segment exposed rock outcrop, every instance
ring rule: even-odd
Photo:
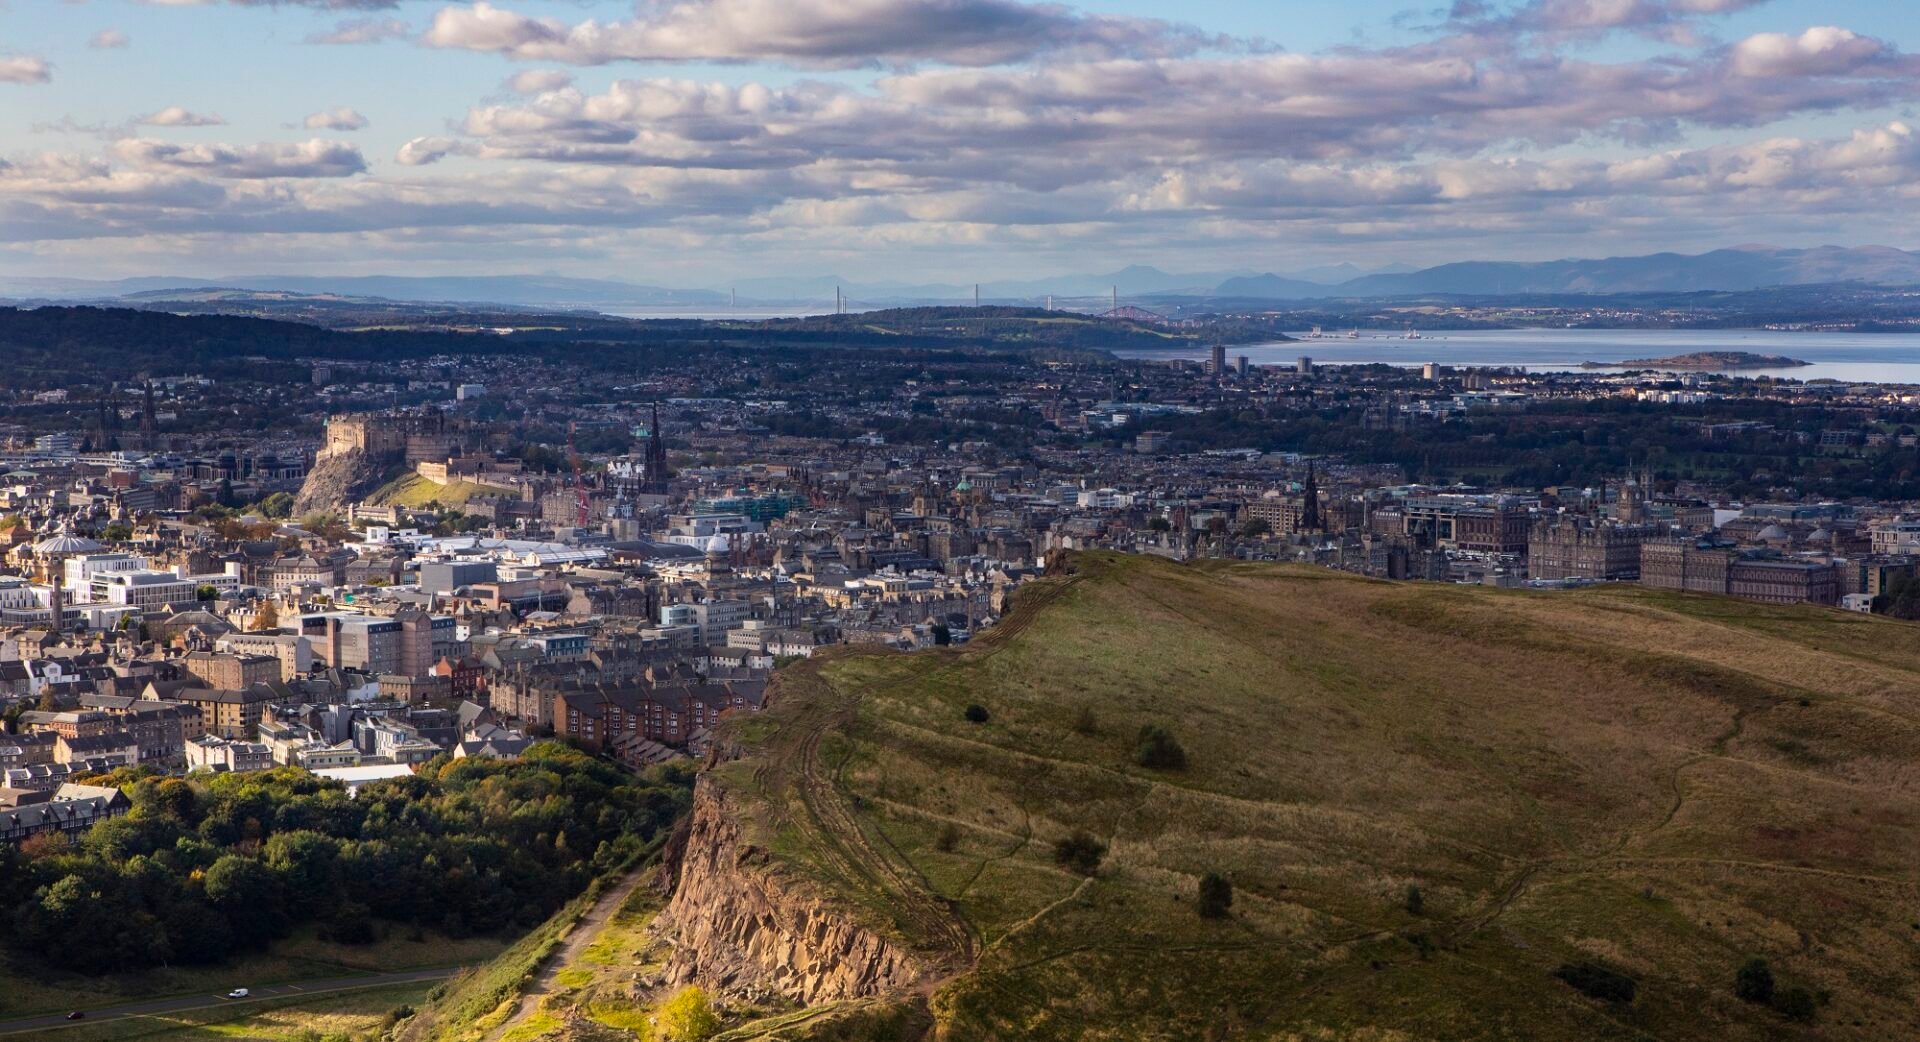
[[[770,990],[798,1003],[812,1004],[895,995],[909,991],[926,973],[911,952],[852,920],[844,910],[814,895],[802,883],[773,869],[768,858],[745,841],[732,801],[712,776],[703,776],[697,785],[694,808],[683,834],[676,838],[669,874],[672,898],[656,926],[675,945],[665,973],[673,984],[695,983],[720,992]]]
[[[403,461],[397,453],[376,453],[354,449],[321,454],[316,459],[295,499],[293,510],[296,516],[317,512],[340,511],[379,488]]]

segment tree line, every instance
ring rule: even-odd
[[[673,823],[690,803],[691,772],[662,767],[640,777],[570,746],[543,741],[517,761],[437,758],[413,776],[362,785],[352,798],[339,783],[291,767],[249,774],[175,778],[124,769],[109,777],[133,801],[130,813],[95,825],[73,844],[52,833],[0,850],[0,897],[13,914],[0,917],[0,943],[20,957],[90,974],[156,965],[216,963],[264,947],[296,928],[314,924],[325,937],[347,944],[376,940],[384,922],[460,937],[531,928],[584,888],[594,875],[624,860]]]

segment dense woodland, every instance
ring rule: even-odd
[[[0,921],[0,942],[17,957],[93,974],[161,964],[204,964],[263,947],[297,927],[316,923],[324,936],[343,943],[368,943],[398,923],[457,937],[531,928],[584,888],[595,874],[629,857],[670,826],[690,802],[690,771],[661,769],[642,777],[567,745],[539,742],[519,761],[437,759],[412,777],[365,785],[351,798],[342,786],[296,769],[189,779],[146,777],[123,771],[113,777],[134,801],[130,814],[95,825],[75,846],[56,835],[34,837],[18,848],[0,848],[0,902],[15,911]]]

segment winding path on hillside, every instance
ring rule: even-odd
[[[575,962],[649,875],[645,871],[633,870],[616,885],[606,890],[572,927],[556,950],[547,957],[533,980],[519,993],[513,1014],[486,1037],[490,1040],[501,1039],[540,1010],[540,1000],[556,991],[558,975]]]

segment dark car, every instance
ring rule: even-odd
[[[85,1015],[84,1011],[73,1011],[66,1015],[66,1020],[75,1020],[84,1019]]]

